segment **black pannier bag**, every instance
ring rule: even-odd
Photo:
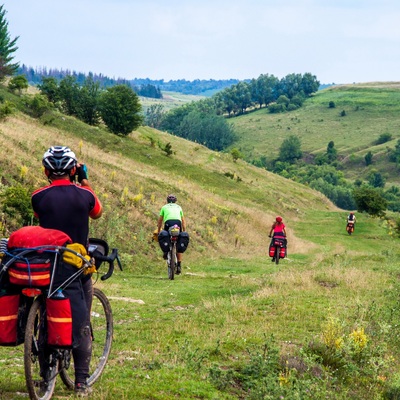
[[[180,253],[184,253],[186,250],[188,246],[189,242],[189,234],[186,232],[180,232],[178,239],[177,248],[177,252]]]
[[[162,251],[165,253],[169,252],[171,243],[170,241],[170,237],[169,232],[165,230],[161,230],[158,236],[158,242]]]

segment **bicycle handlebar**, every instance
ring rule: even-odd
[[[88,260],[79,253],[69,248],[61,246],[47,245],[44,245],[36,247],[23,249],[19,252],[11,257],[3,266],[0,273],[5,273],[10,265],[16,260],[34,251],[48,251],[52,252],[59,251],[64,251],[71,252],[82,260],[84,265],[82,269],[87,268],[92,266],[92,261]],[[114,261],[116,260],[119,268],[122,272],[122,265],[118,253],[118,249],[114,248],[109,256],[105,256],[99,251],[95,249],[93,252],[89,252],[89,255],[95,259],[95,261],[99,261],[101,263],[98,265],[98,269],[102,262],[107,262],[109,266],[108,270],[101,278],[102,281],[109,279],[112,275],[114,271]]]
[[[108,271],[102,276],[101,275],[101,280],[105,280],[109,279],[112,275],[114,271],[114,261],[116,260],[119,268],[122,272],[122,266],[118,253],[118,249],[114,248],[109,256],[105,256],[98,251],[99,250],[95,250],[89,254],[92,256],[97,262],[97,260],[101,262],[107,262],[109,265]]]

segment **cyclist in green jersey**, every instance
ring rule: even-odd
[[[161,229],[168,231],[169,228],[175,225],[179,226],[181,231],[186,231],[186,224],[182,208],[176,203],[177,199],[175,195],[172,194],[167,196],[167,203],[161,208],[158,221],[158,233],[160,233]],[[182,253],[177,252],[177,274],[181,274],[181,269]],[[164,260],[167,256],[167,253],[164,253]]]

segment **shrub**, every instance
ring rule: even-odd
[[[353,198],[354,198],[359,212],[366,212],[373,216],[384,216],[387,208],[387,201],[381,194],[379,190],[363,186],[359,188],[356,188],[353,192]]]
[[[377,144],[377,145],[385,143],[391,140],[392,140],[392,135],[389,133],[384,133],[379,136],[375,143]]]
[[[4,121],[7,117],[8,116],[14,113],[15,106],[14,103],[8,102],[10,101],[6,101],[0,105],[0,121]]]
[[[368,165],[372,164],[372,160],[373,156],[371,151],[370,151],[365,155],[364,159],[365,157],[365,162],[366,166],[370,166]]]
[[[32,224],[33,214],[31,203],[31,190],[17,183],[16,185],[6,188],[4,192],[1,194],[2,202],[2,210],[11,220],[10,225],[16,228]]]
[[[24,108],[24,112],[33,117],[34,118],[39,118],[48,111],[52,110],[52,105],[45,96],[38,94],[34,95],[36,96],[30,97],[25,97],[23,100]]]

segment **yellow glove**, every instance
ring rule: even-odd
[[[73,253],[69,251],[64,251],[63,256],[63,260],[64,262],[72,265],[78,268],[82,268],[85,264],[83,260],[80,257]],[[73,243],[71,244],[67,244],[66,247],[82,255],[87,261],[91,261],[91,258],[87,253],[86,249],[82,244],[78,243]]]
[[[96,273],[97,271],[96,267],[94,263],[94,259],[93,262],[93,263],[91,267],[85,268],[84,272],[83,273],[84,275],[93,274],[91,273]]]
[[[152,240],[158,242],[158,230],[156,230],[158,229],[154,230],[152,236]]]

